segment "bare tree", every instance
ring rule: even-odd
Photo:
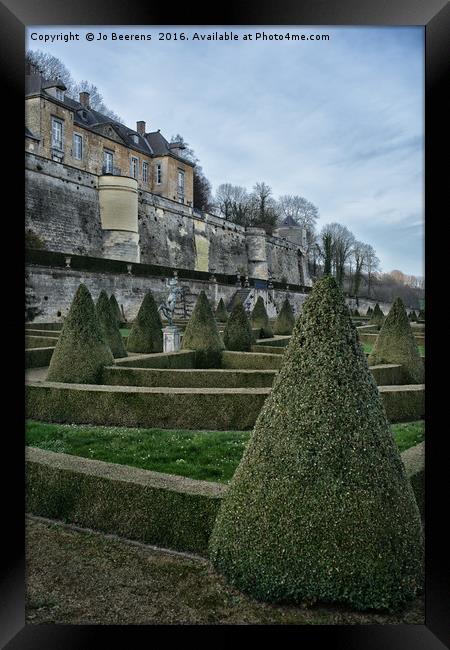
[[[380,261],[376,254],[375,250],[370,244],[366,244],[366,247],[364,263],[364,267],[367,272],[367,282],[368,298],[371,294],[373,276],[380,268]]]
[[[264,182],[257,182],[254,187],[250,197],[251,213],[251,226],[264,228],[268,234],[272,234],[278,222],[278,210],[276,202],[273,198],[271,188]]]
[[[298,224],[308,230],[313,231],[319,216],[319,210],[315,205],[303,197],[296,195],[281,195],[277,201],[280,218],[290,218]]]
[[[245,187],[233,185],[229,183],[225,183],[220,185],[217,189],[215,197],[215,203],[220,212],[223,217],[233,222],[243,226],[250,225],[251,217],[250,198]]]
[[[185,160],[194,164],[193,177],[193,206],[200,210],[210,212],[213,210],[214,204],[212,199],[211,184],[207,178],[194,151],[179,133],[171,137],[171,143],[180,143],[183,147],[179,155]]]
[[[337,283],[341,288],[343,286],[345,275],[345,266],[351,253],[354,241],[354,235],[344,226],[338,223],[326,224],[322,230],[322,240],[327,242],[329,248],[331,237],[332,263]]]

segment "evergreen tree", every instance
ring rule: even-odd
[[[237,300],[225,327],[224,336],[224,343],[227,350],[238,351],[250,351],[252,346],[253,338],[251,326],[244,308],[241,301]]]
[[[114,358],[119,358],[126,357],[127,355],[122,337],[117,324],[117,320],[112,310],[111,304],[107,294],[103,289],[100,293],[96,306],[97,316],[101,326],[104,339],[111,349]]]
[[[274,333],[278,335],[287,335],[291,334],[293,329],[295,325],[295,318],[292,307],[289,302],[287,298],[286,298],[283,303],[274,325]]]
[[[195,350],[195,363],[197,368],[220,368],[221,364],[221,358],[224,345],[220,336],[215,318],[205,292],[201,291],[191,316],[185,330],[182,342],[182,349]]]
[[[259,296],[251,313],[250,321],[252,328],[260,329],[260,338],[270,338],[274,335],[271,326],[270,328],[269,320],[264,303],[263,298]]]
[[[61,333],[58,339],[50,362],[47,379],[48,381],[68,383],[93,384],[101,383],[103,367],[114,364],[113,355],[104,338],[93,301],[90,292],[84,284],[80,284],[73,300],[68,314],[64,322]]]
[[[243,456],[221,504],[210,541],[210,557],[216,569],[238,588],[261,600],[274,601],[343,603],[358,609],[394,607],[414,598],[423,580],[423,541],[420,514],[386,416],[382,400],[368,365],[343,296],[332,277],[326,276],[316,283],[298,319],[271,392],[265,402]]]
[[[371,325],[375,325],[380,329],[384,321],[384,315],[381,309],[380,308],[378,303],[377,302],[373,310],[370,321],[369,321]]]
[[[145,296],[133,325],[127,341],[127,348],[128,352],[143,353],[157,353],[163,351],[163,343],[162,324],[152,292],[148,291]]]
[[[398,364],[402,365],[402,383],[407,384],[421,384],[424,380],[424,367],[414,335],[402,300],[398,297],[394,302],[378,335],[372,351],[368,358],[369,365]]]
[[[123,317],[118,303],[116,298],[114,294],[111,294],[110,299],[110,303],[112,310],[113,315],[114,315],[117,322],[118,327],[120,328],[123,324]]]
[[[228,318],[228,314],[222,297],[221,297],[217,306],[215,315],[218,322],[227,322]]]

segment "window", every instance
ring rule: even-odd
[[[184,183],[185,179],[185,175],[184,170],[179,169],[178,172],[178,197],[180,200],[184,200],[184,190],[185,186]]]
[[[56,89],[56,98],[61,101],[64,101],[64,93],[61,89],[57,88]]]
[[[112,174],[113,172],[113,152],[108,150],[104,150],[104,165],[103,172],[106,174]]]
[[[147,162],[143,162],[142,165],[142,175],[143,181],[144,183],[148,183],[148,174],[149,166]]]
[[[139,163],[138,158],[132,156],[131,158],[130,165],[130,174],[133,178],[137,178],[138,177],[138,173]]]
[[[52,147],[61,151],[63,150],[63,122],[56,118],[52,118]]]
[[[83,141],[82,136],[78,134],[74,134],[73,137],[73,158],[77,159],[78,160],[82,160],[83,154]]]
[[[157,163],[156,166],[156,182],[157,184],[161,184],[162,182],[162,168],[161,163]]]

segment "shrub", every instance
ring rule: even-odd
[[[250,351],[253,340],[253,336],[251,326],[244,308],[241,301],[237,300],[225,327],[224,336],[224,343],[227,350],[238,351]]]
[[[112,312],[116,319],[118,327],[121,327],[124,321],[123,320],[123,316],[116,298],[114,294],[111,294],[110,299],[110,303],[112,310]]]
[[[376,303],[376,304],[371,315],[370,324],[375,325],[380,329],[384,321],[384,315],[381,309],[380,308],[378,303]]]
[[[259,296],[252,311],[250,320],[252,328],[256,328],[260,330],[260,338],[270,338],[273,336],[273,332],[270,326],[268,317],[264,303],[263,298]]]
[[[420,310],[418,316],[418,320],[425,320],[425,312],[424,310]]]
[[[343,296],[332,277],[326,276],[315,284],[297,322],[281,368],[257,421],[243,457],[221,505],[210,541],[210,557],[215,567],[235,586],[257,598],[268,601],[312,602],[317,601],[343,603],[359,609],[392,607],[414,598],[422,580],[423,541],[420,517],[415,498],[390,429],[379,393],[369,369]]]
[[[145,296],[142,303],[127,340],[127,350],[130,352],[144,353],[163,352],[163,343],[162,324],[152,292],[148,291]]]
[[[417,316],[414,310],[410,312],[408,317],[410,322],[416,322],[417,320]]]
[[[120,333],[116,317],[113,312],[111,304],[105,291],[103,289],[100,293],[96,306],[96,311],[102,330],[103,335],[106,342],[109,346],[115,359],[128,356]]]
[[[289,302],[287,298],[286,298],[283,303],[274,325],[274,333],[278,335],[287,335],[292,333],[293,328],[295,324],[295,318],[292,307]]]
[[[419,384],[424,382],[424,366],[404,305],[401,299],[397,298],[394,302],[386,319],[377,337],[373,348],[368,359],[369,365],[398,364],[402,365],[402,380],[404,384]]]
[[[228,318],[228,314],[223,300],[221,297],[217,306],[215,315],[218,322],[227,322]]]
[[[103,366],[114,364],[113,356],[104,338],[92,298],[85,284],[80,284],[72,303],[67,317],[64,323],[49,365],[48,381],[72,383],[100,383]]]
[[[366,313],[366,316],[371,316],[373,313],[373,309],[369,306]]]
[[[221,365],[221,356],[224,346],[218,330],[217,324],[208,299],[204,291],[201,291],[191,316],[185,330],[182,342],[182,349],[194,350],[196,354],[196,368],[219,368]]]
[[[353,313],[354,316],[359,317],[360,315],[359,311],[356,307]]]

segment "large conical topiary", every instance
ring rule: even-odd
[[[259,329],[261,338],[269,338],[273,336],[273,332],[271,326],[270,328],[269,320],[264,303],[263,298],[259,296],[251,313],[250,319],[252,328]]]
[[[104,338],[93,301],[89,291],[85,285],[81,284],[77,290],[68,314],[65,320],[51,359],[47,377],[48,381],[71,383],[101,383],[103,367],[114,364],[113,356],[109,347]]]
[[[368,365],[342,294],[333,278],[327,276],[316,283],[302,310],[271,392],[264,404],[240,464],[223,499],[210,540],[210,557],[215,567],[234,585],[257,598],[268,601],[316,601],[342,603],[363,609],[396,606],[414,597],[422,579],[422,534],[420,514],[387,420],[382,400]]]
[[[182,349],[196,350],[195,363],[197,368],[219,368],[221,365],[221,358],[224,345],[219,333],[216,321],[207,297],[204,291],[201,291],[184,333],[182,341]]]
[[[223,339],[227,350],[238,351],[250,351],[252,346],[253,338],[252,329],[243,305],[241,301],[237,300],[225,327]]]
[[[162,324],[152,292],[148,291],[145,295],[127,340],[127,349],[129,352],[142,353],[157,353],[163,351],[163,343]]]
[[[375,325],[380,329],[384,321],[384,315],[378,303],[376,303],[371,316],[370,323],[371,325]]]
[[[289,302],[287,298],[286,298],[283,303],[280,311],[275,322],[273,330],[275,334],[280,335],[287,335],[291,334],[295,324],[295,318],[292,307]]]
[[[121,327],[123,323],[123,316],[116,298],[114,294],[111,294],[110,299],[109,299],[112,310],[113,313],[116,319],[118,327]]]
[[[228,318],[228,313],[225,306],[224,302],[222,298],[220,298],[220,299],[215,312],[216,320],[223,323],[227,322]]]
[[[102,290],[97,301],[96,308],[97,315],[101,326],[104,338],[110,348],[114,358],[119,358],[126,357],[127,355],[122,337],[119,330],[116,317],[113,312],[110,301],[106,292]]]
[[[373,310],[371,306],[369,306],[366,313],[366,316],[371,316],[373,312]]]
[[[373,348],[368,358],[369,365],[392,364],[400,364],[402,368],[402,383],[407,384],[419,384],[424,382],[424,368],[415,337],[413,332],[402,300],[398,297],[394,302],[386,319],[377,337]]]

